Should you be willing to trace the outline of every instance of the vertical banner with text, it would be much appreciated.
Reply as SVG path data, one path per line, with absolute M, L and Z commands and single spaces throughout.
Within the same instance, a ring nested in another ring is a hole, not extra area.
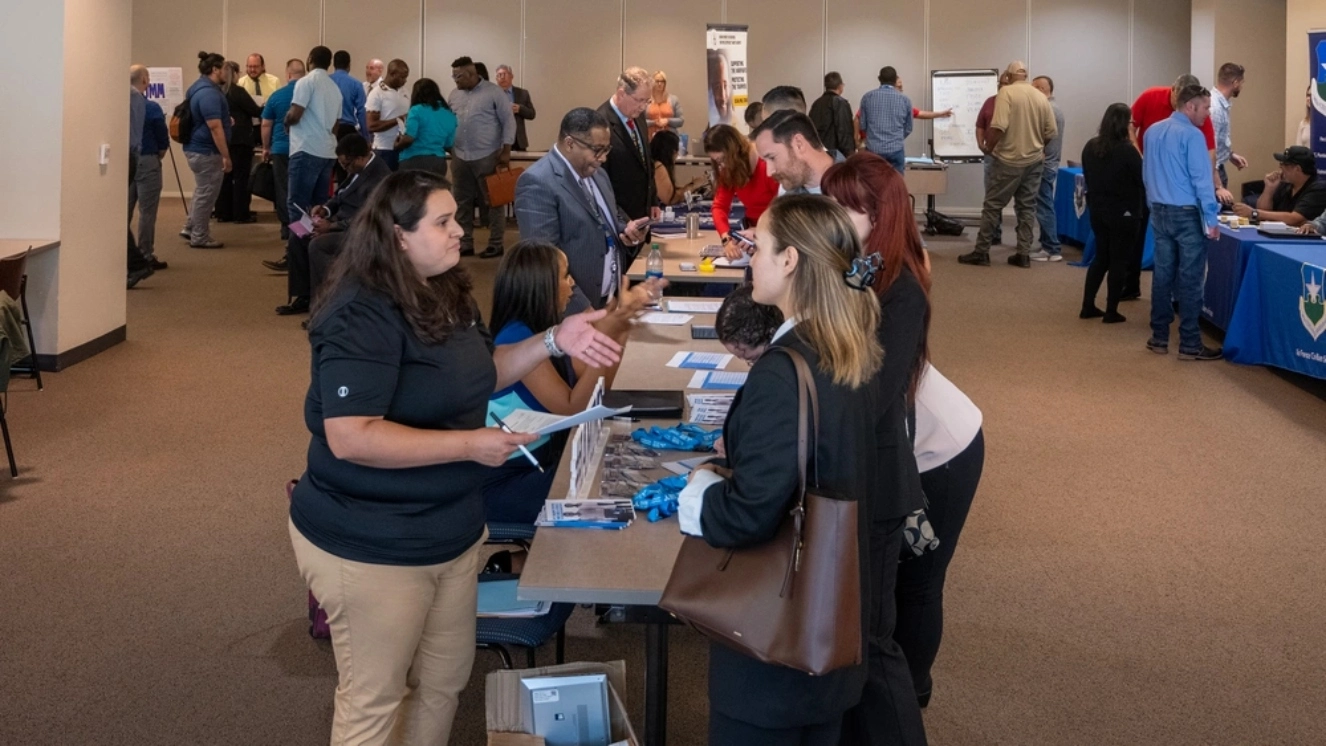
M 708 125 L 731 124 L 744 133 L 748 130 L 743 119 L 749 98 L 747 59 L 747 39 L 748 27 L 743 25 L 708 24 L 706 37 L 708 96 Z
M 1311 140 L 1309 145 L 1315 156 L 1319 173 L 1326 173 L 1326 31 L 1313 31 L 1308 34 L 1310 71 L 1311 117 Z

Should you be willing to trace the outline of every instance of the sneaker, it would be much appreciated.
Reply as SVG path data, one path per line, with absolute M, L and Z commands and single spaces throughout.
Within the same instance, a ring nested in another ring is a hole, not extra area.
M 1168 346 L 1167 342 L 1163 342 L 1152 339 L 1146 343 L 1147 349 L 1154 353 L 1164 355 L 1168 354 Z
M 154 274 L 155 270 L 149 265 L 127 274 L 127 289 L 132 289 L 142 280 Z
M 1063 258 L 1061 254 L 1051 253 L 1044 249 L 1039 250 L 1030 255 L 1031 260 L 1042 262 L 1053 262 L 1062 261 Z
M 1186 350 L 1180 349 L 1177 359 L 1187 361 L 1191 360 L 1200 361 L 1211 361 L 1223 359 L 1223 349 L 1214 349 L 1204 346 L 1202 346 L 1195 350 Z
M 276 261 L 266 260 L 262 260 L 262 265 L 273 272 L 288 272 L 289 268 L 288 257 L 284 256 L 282 258 Z
M 180 230 L 178 234 L 181 239 L 189 240 L 191 237 L 189 230 L 186 228 Z
M 979 266 L 990 266 L 990 259 L 988 253 L 984 253 L 976 251 L 969 252 L 971 253 L 961 255 L 957 257 L 958 262 L 963 264 Z
M 209 238 L 199 242 L 190 241 L 190 247 L 196 249 L 219 249 L 224 247 L 224 243 L 216 240 L 212 238 Z

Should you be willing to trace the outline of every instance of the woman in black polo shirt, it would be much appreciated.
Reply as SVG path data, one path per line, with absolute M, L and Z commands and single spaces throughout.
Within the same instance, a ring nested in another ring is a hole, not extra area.
M 484 425 L 488 399 L 493 392 L 518 380 L 547 358 L 568 353 L 593 365 L 611 365 L 621 347 L 589 326 L 605 312 L 579 314 L 518 344 L 494 347 L 473 300 L 468 275 L 459 267 L 461 231 L 448 181 L 427 171 L 395 173 L 379 186 L 352 225 L 326 291 L 315 308 L 310 329 L 312 369 L 304 416 L 311 433 L 307 470 L 292 495 L 290 532 L 301 574 L 328 614 L 339 677 L 330 743 L 446 744 L 459 694 L 469 677 L 474 654 L 478 549 L 485 532 L 481 487 L 486 467 L 497 466 L 534 435 L 510 434 Z

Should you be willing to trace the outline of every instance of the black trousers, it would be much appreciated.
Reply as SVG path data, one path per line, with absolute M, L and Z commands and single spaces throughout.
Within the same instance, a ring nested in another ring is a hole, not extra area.
M 313 237 L 301 238 L 292 232 L 287 241 L 288 275 L 288 294 L 290 298 L 310 299 L 310 243 Z
M 1094 213 L 1090 218 L 1097 245 L 1096 252 L 1086 274 L 1082 309 L 1095 307 L 1095 300 L 1102 282 L 1108 273 L 1106 313 L 1116 313 L 1130 269 L 1130 263 L 1136 251 L 1138 233 L 1146 237 L 1141 225 L 1136 217 L 1097 217 Z
M 218 220 L 242 220 L 250 217 L 251 207 L 250 177 L 252 169 L 253 149 L 251 145 L 236 144 L 230 147 L 232 170 L 224 175 L 214 212 Z
M 985 450 L 983 432 L 979 432 L 970 445 L 946 464 L 921 474 L 922 485 L 929 504 L 927 514 L 940 542 L 937 549 L 900 563 L 896 591 L 897 621 L 894 638 L 905 653 L 917 695 L 929 692 L 932 685 L 930 672 L 940 646 L 943 628 L 943 591 L 948 567 L 952 559 L 982 474 Z
M 128 218 L 130 223 L 127 227 L 127 272 L 131 273 L 142 269 L 148 265 L 149 261 L 141 252 L 135 238 L 131 223 L 132 215 Z M 139 157 L 139 153 L 136 149 L 129 152 L 129 184 L 131 189 L 135 183 Z
M 337 231 L 316 238 L 309 242 L 307 254 L 309 275 L 308 286 L 311 292 L 311 299 L 315 299 L 324 284 L 333 263 L 340 251 L 345 233 Z
M 1128 296 L 1140 296 L 1140 282 L 1147 230 L 1150 223 L 1150 212 L 1144 191 L 1143 196 L 1143 206 L 1139 221 L 1140 228 L 1137 232 L 1132 249 L 1127 258 L 1126 272 L 1123 284 L 1122 294 Z
M 901 648 L 894 638 L 896 621 L 895 590 L 903 538 L 903 518 L 872 523 L 869 548 L 870 626 L 868 637 L 867 678 L 860 703 L 845 714 L 840 742 L 844 746 L 855 746 L 859 744 L 888 744 L 892 746 L 920 746 L 927 743 L 920 710 L 907 661 Z
M 716 711 L 710 710 L 708 745 L 714 746 L 835 746 L 840 742 L 841 720 L 818 725 L 784 729 L 767 729 L 745 723 L 728 717 Z

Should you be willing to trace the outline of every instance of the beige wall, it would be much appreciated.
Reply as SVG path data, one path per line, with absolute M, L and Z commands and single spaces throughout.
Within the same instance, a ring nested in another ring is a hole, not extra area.
M 1227 166 L 1232 191 L 1238 193 L 1237 185 L 1245 181 L 1257 180 L 1277 166 L 1272 154 L 1281 150 L 1293 140 L 1285 140 L 1281 120 L 1275 116 L 1267 116 L 1267 112 L 1278 112 L 1285 98 L 1285 83 L 1281 71 L 1285 65 L 1286 48 L 1281 42 L 1281 30 L 1285 24 L 1285 0 L 1193 0 L 1192 20 L 1191 69 L 1208 88 L 1215 88 L 1219 66 L 1226 62 L 1234 62 L 1245 66 L 1245 82 L 1240 96 L 1232 102 L 1230 118 L 1233 150 L 1249 160 L 1249 167 L 1243 171 Z M 1247 23 L 1251 17 L 1258 18 L 1258 23 Z
M 823 73 L 836 69 L 845 77 L 847 97 L 855 104 L 872 87 L 880 66 L 896 66 L 918 108 L 928 108 L 930 69 L 1001 67 L 1014 59 L 1027 59 L 1033 73 L 1053 76 L 1068 120 L 1064 151 L 1075 160 L 1108 103 L 1128 101 L 1148 85 L 1167 82 L 1188 69 L 1190 0 L 928 0 L 676 0 L 661 4 L 647 0 L 491 0 L 477 5 L 463 0 L 384 0 L 367 10 L 360 0 L 231 0 L 185 4 L 172 0 L 135 0 L 134 58 L 146 64 L 194 66 L 194 53 L 203 48 L 238 57 L 257 50 L 272 60 L 304 55 L 315 41 L 351 51 L 357 75 L 368 56 L 402 58 L 449 90 L 449 61 L 465 54 L 494 67 L 504 61 L 514 66 L 518 84 L 531 90 L 539 116 L 527 126 L 532 148 L 545 148 L 553 139 L 561 116 L 573 106 L 598 106 L 611 94 L 616 73 L 626 64 L 666 70 L 688 117 L 684 130 L 697 140 L 705 125 L 704 27 L 710 21 L 750 25 L 751 89 L 755 99 L 774 84 L 799 84 L 811 99 L 821 94 Z M 940 202 L 957 212 L 978 207 L 982 195 L 979 166 L 954 167 L 950 195 Z M 907 152 L 921 155 L 930 136 L 930 123 L 918 123 Z
M 1304 113 L 1304 91 L 1311 77 L 1308 69 L 1309 59 L 1306 35 L 1310 30 L 1326 30 L 1326 0 L 1287 0 L 1285 14 L 1285 108 L 1284 131 L 1286 143 L 1293 142 Z
M 61 54 L 63 33 L 63 8 L 60 2 L 31 4 L 16 0 L 0 0 L 0 19 L 24 14 L 24 23 L 0 23 L 0 71 L 0 99 L 22 108 L 7 106 L 5 115 L 0 115 L 0 160 L 9 174 L 22 174 L 21 178 L 10 177 L 0 182 L 0 238 L 49 238 L 58 234 L 60 215 L 59 203 L 60 171 L 51 166 L 51 155 L 60 151 L 62 98 L 58 95 L 31 95 L 30 81 L 62 77 L 63 69 Z

